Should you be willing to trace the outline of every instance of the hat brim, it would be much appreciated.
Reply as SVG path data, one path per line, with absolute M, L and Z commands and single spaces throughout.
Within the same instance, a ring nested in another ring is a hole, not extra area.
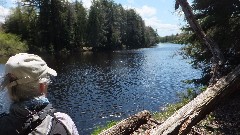
M 49 74 L 53 76 L 57 76 L 57 72 L 51 68 L 48 67 L 47 72 Z

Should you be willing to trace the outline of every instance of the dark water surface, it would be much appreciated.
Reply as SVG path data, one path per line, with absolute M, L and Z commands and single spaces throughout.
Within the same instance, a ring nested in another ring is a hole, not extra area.
M 50 58 L 44 57 L 50 67 L 54 68 L 58 72 L 58 76 L 53 79 L 52 83 L 49 87 L 49 99 L 57 109 L 70 115 L 73 119 L 81 135 L 89 135 L 95 127 L 106 124 L 107 121 L 116 120 L 120 120 L 145 109 L 153 112 L 158 111 L 168 103 L 176 102 L 178 99 L 177 93 L 182 92 L 192 86 L 182 83 L 181 81 L 200 77 L 201 72 L 192 68 L 188 63 L 179 56 L 174 54 L 178 51 L 181 46 L 176 44 L 159 44 L 158 46 L 151 48 L 146 48 L 142 49 L 118 51 L 106 53 L 86 53 L 59 58 Z M 0 73 L 4 67 L 0 64 Z

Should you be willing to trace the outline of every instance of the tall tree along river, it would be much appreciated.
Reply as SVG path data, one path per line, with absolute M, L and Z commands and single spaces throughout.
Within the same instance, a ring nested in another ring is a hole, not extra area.
M 53 79 L 49 87 L 49 91 L 48 96 L 55 108 L 70 115 L 73 119 L 81 135 L 82 134 L 90 134 L 95 127 L 103 125 L 108 121 L 115 120 L 120 120 L 145 109 L 153 112 L 158 111 L 167 104 L 175 102 L 179 100 L 177 94 L 184 91 L 193 85 L 182 83 L 183 80 L 195 79 L 201 77 L 201 71 L 193 69 L 189 63 L 190 60 L 185 60 L 177 54 L 181 46 L 177 44 L 160 44 L 152 48 L 147 48 L 131 50 L 126 50 L 110 52 L 106 53 L 107 52 L 85 52 L 81 54 L 58 58 L 54 57 L 44 57 L 49 66 L 53 68 L 58 72 L 58 76 Z M 2 76 L 4 71 L 4 63 L 0 65 L 0 76 Z M 7 107 L 1 102 L 0 108 L 3 112 Z M 4 97 L 4 93 L 1 93 L 2 101 Z

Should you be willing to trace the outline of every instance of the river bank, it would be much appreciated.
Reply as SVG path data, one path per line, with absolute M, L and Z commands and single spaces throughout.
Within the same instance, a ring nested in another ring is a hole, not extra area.
M 189 133 L 192 134 L 198 134 L 203 135 L 201 134 L 228 135 L 239 135 L 240 133 L 240 93 L 239 91 L 237 92 L 232 94 L 229 98 L 224 99 L 223 98 L 221 103 L 204 119 L 195 126 L 193 127 L 192 132 Z
M 191 131 L 187 134 L 190 135 L 239 135 L 240 133 L 240 104 L 240 92 L 235 92 L 230 98 L 224 99 L 222 101 L 214 110 L 196 125 L 192 127 Z M 148 121 L 144 124 L 143 124 L 137 129 L 132 133 L 129 135 L 151 135 L 151 132 L 155 130 L 163 121 L 167 119 L 167 117 L 164 118 L 166 119 L 159 120 L 155 115 L 154 113 L 152 118 L 148 119 Z M 181 106 L 185 104 L 186 103 L 180 103 L 176 104 L 172 104 L 170 108 L 167 109 L 171 109 L 175 108 L 176 111 L 180 106 Z M 167 110 L 157 114 L 159 115 L 170 112 Z

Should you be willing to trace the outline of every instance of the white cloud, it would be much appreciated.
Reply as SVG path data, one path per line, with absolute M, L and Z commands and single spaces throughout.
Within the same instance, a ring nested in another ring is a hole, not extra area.
M 152 28 L 157 30 L 159 35 L 162 36 L 164 36 L 178 33 L 180 32 L 180 28 L 179 26 L 174 24 L 164 23 L 157 17 L 157 10 L 156 8 L 145 5 L 140 8 L 132 7 L 132 8 L 136 9 L 137 13 L 139 13 L 144 20 L 146 25 L 149 26 L 153 27 Z
M 5 17 L 9 15 L 10 13 L 10 9 L 6 8 L 2 6 L 0 6 L 0 21 L 2 24 L 5 20 Z
M 91 4 L 91 0 L 82 0 L 83 4 L 84 7 L 88 9 L 89 9 L 92 3 Z
M 154 27 L 158 29 L 167 29 L 174 30 L 179 29 L 177 25 L 162 23 L 161 20 L 160 20 L 156 17 L 153 17 L 149 18 L 145 18 L 145 21 L 146 25 L 149 25 Z
M 85 8 L 89 9 L 91 5 L 91 1 L 93 0 L 78 0 L 79 2 L 82 1 L 83 5 Z M 75 0 L 66 0 L 69 2 L 75 2 Z
M 156 8 L 152 7 L 150 7 L 145 5 L 140 8 L 135 8 L 138 13 L 143 17 L 150 17 L 156 15 L 157 11 Z
M 148 18 L 142 18 L 144 19 L 147 26 L 151 26 L 153 29 L 157 29 L 158 33 L 160 36 L 164 36 L 178 33 L 180 32 L 180 27 L 178 25 L 172 24 L 164 23 L 159 19 L 155 16 Z

